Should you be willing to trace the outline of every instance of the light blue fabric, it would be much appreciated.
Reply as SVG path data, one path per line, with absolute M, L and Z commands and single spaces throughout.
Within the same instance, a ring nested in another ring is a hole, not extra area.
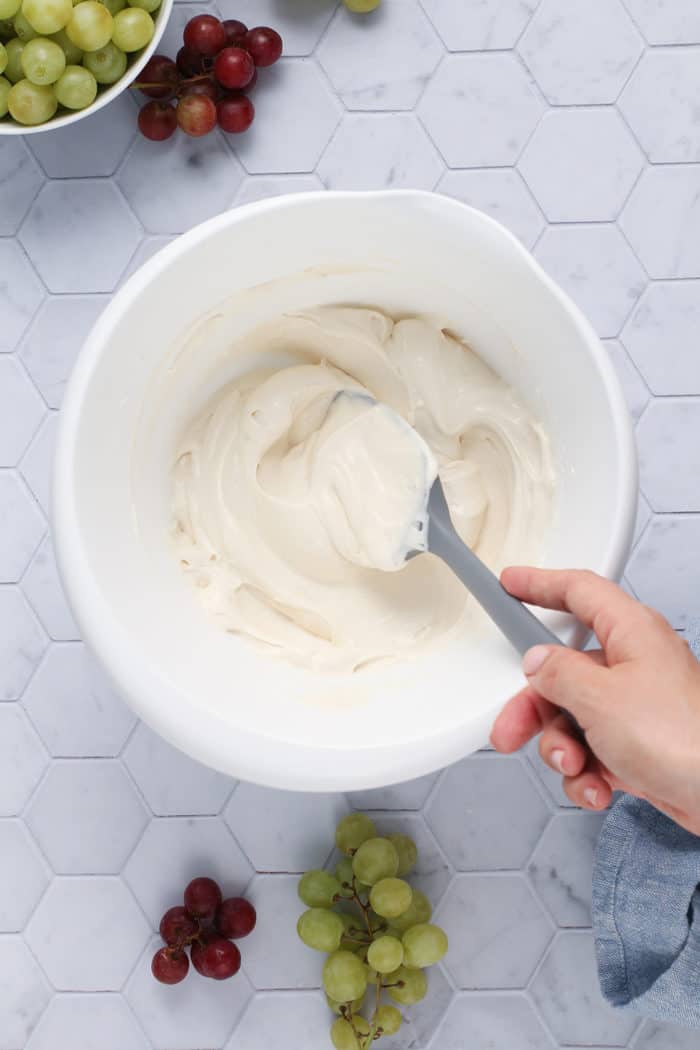
M 644 801 L 625 795 L 614 805 L 603 825 L 597 847 L 593 879 L 593 922 L 601 988 L 606 999 L 617 1007 L 632 1009 L 647 1016 L 700 1029 L 700 838 L 688 833 Z M 700 620 L 685 633 L 696 655 L 700 658 Z

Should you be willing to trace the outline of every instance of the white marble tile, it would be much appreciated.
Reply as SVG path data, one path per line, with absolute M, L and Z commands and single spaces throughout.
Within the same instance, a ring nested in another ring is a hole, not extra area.
M 191 968 L 185 981 L 175 986 L 161 985 L 153 979 L 150 969 L 153 953 L 163 944 L 159 937 L 150 941 L 125 989 L 126 998 L 146 1033 L 154 1050 L 184 1050 L 221 1048 L 241 1015 L 252 995 L 252 989 L 242 970 L 230 980 L 216 981 L 204 978 Z M 238 1050 L 249 1050 L 243 1045 L 239 1044 Z
M 700 398 L 674 398 L 653 401 L 637 427 L 641 487 L 653 510 L 659 512 L 688 511 L 700 512 L 700 487 L 697 480 L 700 475 Z
M 662 1024 L 652 1020 L 645 1020 L 634 1042 L 634 1050 L 697 1050 L 698 1042 L 697 1030 L 676 1025 Z
M 313 171 L 342 114 L 342 108 L 315 62 L 308 59 L 282 60 L 264 73 L 255 88 L 256 120 L 248 132 L 239 136 L 229 136 L 228 142 L 249 174 L 305 173 Z M 227 199 L 230 204 L 238 184 L 231 187 Z
M 135 716 L 116 695 L 102 672 L 82 643 L 74 642 L 52 646 L 26 691 L 24 702 L 27 711 L 50 753 L 55 757 L 110 757 L 119 753 L 136 721 Z
M 1 239 L 0 244 L 0 315 L 2 322 L 0 329 L 0 352 L 11 352 L 18 342 L 40 304 L 44 294 L 44 290 L 38 277 L 20 246 L 11 240 Z
M 50 291 L 63 293 L 108 292 L 113 289 L 135 249 L 141 234 L 138 224 L 114 185 L 106 180 L 71 179 L 49 182 L 36 199 L 19 234 L 20 240 Z M 161 194 L 168 192 L 160 185 Z M 151 176 L 144 181 L 150 184 Z
M 158 235 L 145 237 L 139 244 L 134 254 L 119 283 L 119 288 L 123 284 L 144 264 L 154 255 L 174 239 L 172 235 Z
M 67 641 L 80 639 L 79 631 L 68 606 L 58 574 L 50 535 L 46 535 L 21 581 L 21 588 L 45 630 L 52 640 Z
M 399 1007 L 403 1020 L 399 1032 L 392 1037 L 383 1036 L 378 1046 L 383 1050 L 426 1050 L 437 1045 L 433 1042 L 433 1037 L 446 1013 L 454 997 L 454 992 L 443 971 L 442 966 L 432 966 L 426 972 L 428 987 L 425 998 L 415 1005 L 407 1007 Z
M 407 835 L 415 841 L 418 851 L 418 857 L 415 867 L 407 877 L 411 884 L 425 893 L 435 908 L 443 896 L 452 878 L 452 872 L 446 858 L 421 814 L 413 813 L 380 812 L 371 814 L 381 836 L 395 832 Z
M 527 248 L 531 249 L 544 229 L 545 223 L 542 213 L 517 171 L 509 169 L 476 169 L 462 171 L 448 170 L 436 187 L 437 191 L 485 212 L 505 226 L 520 239 Z
M 141 722 L 124 751 L 123 760 L 155 816 L 198 815 L 215 815 L 222 809 L 236 782 L 223 774 L 204 766 L 172 746 Z
M 595 968 L 594 948 L 592 935 L 584 932 L 569 932 L 558 935 L 532 983 L 530 990 L 534 1001 L 554 1035 L 563 1044 L 587 1045 L 594 1042 L 609 1046 L 625 1046 L 638 1024 L 638 1018 L 633 1014 L 614 1010 L 605 1002 L 599 989 Z
M 604 816 L 592 813 L 569 813 L 556 815 L 546 829 L 528 866 L 528 875 L 540 898 L 547 907 L 558 925 L 565 927 L 586 927 L 591 925 L 591 890 L 593 859 L 596 843 Z
M 14 816 L 20 813 L 42 777 L 48 763 L 48 758 L 35 732 L 18 704 L 0 704 L 0 816 Z
M 544 108 L 539 95 L 515 56 L 510 53 L 449 55 L 432 78 L 417 109 L 418 114 L 449 166 L 469 168 L 510 165 L 515 163 L 539 121 Z
M 265 1050 L 288 1043 L 291 1047 L 306 1048 L 315 1047 L 323 1033 L 330 1028 L 333 1018 L 324 997 L 317 991 L 303 992 L 263 992 L 256 995 L 249 1004 L 241 1020 L 227 1045 L 226 1050 Z
M 201 876 L 211 877 L 219 883 L 225 896 L 238 896 L 243 894 L 253 873 L 252 867 L 222 820 L 216 817 L 155 818 L 150 823 L 124 869 L 125 878 L 155 929 L 167 908 L 181 903 L 184 890 L 191 879 Z
M 435 921 L 449 933 L 450 945 L 444 964 L 459 989 L 514 989 L 526 986 L 553 935 L 552 923 L 521 875 L 460 875 L 453 881 L 435 916 Z
M 49 516 L 50 504 L 51 473 L 52 469 L 58 416 L 57 412 L 49 412 L 43 420 L 20 462 L 20 470 L 31 490 L 36 497 L 44 513 Z M 3 363 L 0 358 L 0 368 Z
M 302 175 L 258 176 L 251 176 L 245 179 L 236 194 L 233 202 L 236 206 L 255 202 L 277 196 L 288 194 L 319 191 L 324 189 L 323 184 L 317 174 Z
M 83 760 L 54 762 L 32 799 L 25 813 L 27 824 L 55 872 L 64 875 L 95 874 L 118 874 L 139 838 L 148 820 L 146 809 L 120 762 L 113 760 Z M 68 814 L 71 826 L 81 829 L 78 834 L 67 834 L 65 821 Z
M 19 589 L 14 587 L 0 586 L 0 701 L 15 700 L 20 697 L 42 656 L 48 643 L 44 633 Z
M 436 1050 L 493 1050 L 500 1047 L 510 1050 L 550 1050 L 552 1043 L 526 996 L 518 993 L 493 995 L 462 993 L 456 997 L 439 1028 L 435 1043 Z
M 264 990 L 285 989 L 310 989 L 320 987 L 324 954 L 313 951 L 300 941 L 295 928 L 297 918 L 305 909 L 297 894 L 299 875 L 265 874 L 257 875 L 245 894 L 257 910 L 257 925 L 242 944 L 243 967 L 256 988 Z M 270 945 L 274 943 L 275 949 L 271 954 Z
M 334 190 L 362 190 L 411 188 L 432 189 L 442 174 L 443 162 L 414 114 L 352 114 L 345 117 L 319 162 L 318 172 L 327 188 Z
M 44 976 L 25 945 L 19 937 L 0 937 L 0 987 L 2 991 L 0 998 L 0 1050 L 23 1050 L 50 998 L 50 992 Z
M 626 573 L 639 600 L 660 610 L 678 630 L 684 628 L 689 617 L 697 617 L 700 613 L 700 562 L 692 553 L 700 549 L 700 515 L 687 514 L 682 516 L 666 515 L 654 517 L 647 527 L 627 566 Z
M 354 809 L 362 811 L 385 810 L 418 810 L 423 807 L 440 774 L 434 773 L 409 781 L 373 790 L 355 792 L 348 794 L 348 801 Z
M 20 356 L 28 372 L 51 409 L 60 407 L 65 387 L 76 358 L 90 330 L 109 300 L 103 296 L 63 296 L 50 298 L 43 304 L 31 325 L 21 345 Z
M 0 467 L 16 465 L 21 457 L 38 428 L 45 410 L 42 401 L 21 365 L 11 356 L 3 354 L 0 358 Z M 3 247 L 0 243 L 0 254 Z
M 137 131 L 137 112 L 128 91 L 97 113 L 59 130 L 46 132 L 31 139 L 31 148 L 47 175 L 53 178 L 85 178 L 89 176 L 108 176 L 113 174 Z
M 303 872 L 311 868 L 323 867 L 334 847 L 335 826 L 348 810 L 344 796 L 337 794 L 305 794 L 274 790 L 242 782 L 237 787 L 224 812 L 224 818 L 256 870 L 276 872 Z
M 33 200 L 38 193 L 44 181 L 42 172 L 23 141 L 18 137 L 4 139 L 0 155 L 0 236 L 7 236 L 16 232 Z
M 16 932 L 21 931 L 37 904 L 49 881 L 51 873 L 23 823 L 18 820 L 0 819 L 0 857 L 4 858 L 0 868 L 0 933 Z
M 180 233 L 224 210 L 230 202 L 242 178 L 242 169 L 226 146 L 220 134 L 216 132 L 200 139 L 175 134 L 168 142 L 152 142 L 139 136 L 118 173 L 118 182 L 125 196 L 146 230 L 151 233 L 166 234 Z M 148 177 L 144 179 L 144 170 L 148 170 Z M 134 242 L 130 254 L 136 246 Z
M 217 6 L 223 18 L 236 18 L 250 27 L 262 25 L 273 26 L 283 38 L 283 54 L 287 56 L 303 56 L 311 54 L 324 32 L 337 6 L 335 0 L 218 0 Z
M 651 161 L 655 163 L 700 161 L 700 123 L 694 101 L 700 91 L 700 48 L 687 49 L 674 47 L 667 49 L 650 49 L 645 53 L 621 95 L 618 105 Z
M 635 544 L 638 542 L 652 517 L 652 511 L 642 493 L 640 492 L 638 496 L 638 503 L 633 542 Z
M 630 414 L 633 420 L 638 420 L 649 402 L 650 392 L 638 370 L 630 359 L 623 345 L 616 340 L 606 340 L 604 344 L 608 352 L 620 382 Z
M 626 7 L 649 43 L 654 45 L 667 44 L 683 44 L 700 43 L 700 9 L 695 0 L 624 0 Z
M 17 582 L 26 569 L 46 530 L 46 523 L 32 495 L 19 475 L 13 471 L 0 469 L 0 583 Z
M 148 1041 L 122 997 L 115 994 L 92 994 L 88 995 L 60 994 L 53 998 L 26 1046 L 26 1050 L 58 1050 L 62 1048 L 73 1050 L 150 1050 Z
M 619 0 L 567 0 L 564 12 L 560 0 L 543 0 L 517 47 L 550 103 L 557 105 L 582 105 L 614 102 L 633 69 L 643 49 L 642 39 Z
M 563 790 L 562 777 L 544 763 L 539 756 L 538 747 L 538 736 L 524 749 L 528 763 L 554 804 L 559 807 L 574 808 L 573 804 Z
M 635 188 L 620 218 L 622 229 L 641 262 L 652 278 L 700 278 L 700 165 L 647 167 Z
M 465 9 L 453 0 L 421 0 L 422 5 L 436 27 L 447 49 L 451 51 L 482 51 L 494 49 L 501 50 L 513 47 L 527 25 L 538 5 L 538 0 L 473 0 L 465 14 Z
M 558 108 L 545 114 L 518 163 L 519 169 L 550 222 L 615 220 L 643 168 L 644 158 L 635 140 L 614 108 Z M 601 163 L 601 155 L 605 155 L 605 163 Z
M 457 869 L 463 871 L 511 869 L 521 867 L 529 857 L 548 820 L 549 814 L 546 806 L 519 759 L 485 753 L 462 760 L 446 771 L 426 810 L 428 823 L 447 856 Z M 496 824 L 501 830 L 497 837 L 492 833 Z M 506 805 L 502 802 L 505 797 L 511 801 Z
M 349 110 L 409 110 L 415 105 L 443 54 L 443 48 L 417 0 L 384 0 L 373 18 L 358 18 L 342 6 L 318 50 L 318 58 L 343 103 Z
M 535 256 L 554 279 L 558 281 L 582 310 L 603 338 L 616 337 L 646 285 L 645 276 L 637 260 L 622 236 L 613 224 L 581 226 L 570 225 L 549 227 L 537 245 Z
M 698 334 L 700 330 L 700 281 L 653 282 L 641 298 L 623 331 L 621 338 L 629 353 L 654 394 L 663 395 L 700 394 L 700 354 L 698 350 Z
M 26 940 L 57 991 L 118 991 L 124 984 L 148 938 L 148 925 L 132 896 L 122 881 L 115 877 L 56 877 L 39 905 L 25 931 Z

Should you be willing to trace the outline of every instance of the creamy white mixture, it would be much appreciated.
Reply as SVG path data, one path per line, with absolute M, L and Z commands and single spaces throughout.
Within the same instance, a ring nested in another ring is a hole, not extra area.
M 266 649 L 314 670 L 355 671 L 372 663 L 415 655 L 464 624 L 469 595 L 444 564 L 428 553 L 404 563 L 405 551 L 423 547 L 425 533 L 423 515 L 426 492 L 438 467 L 454 522 L 462 537 L 495 571 L 512 562 L 535 562 L 552 511 L 553 475 L 548 441 L 536 421 L 511 389 L 464 344 L 434 323 L 414 317 L 395 322 L 375 309 L 326 307 L 279 319 L 254 331 L 237 350 L 259 354 L 262 367 L 222 389 L 194 422 L 179 447 L 174 475 L 174 534 L 178 557 L 208 612 L 228 631 L 248 637 Z M 266 356 L 285 354 L 286 367 L 266 367 Z M 409 427 L 414 427 L 427 444 L 413 440 Z

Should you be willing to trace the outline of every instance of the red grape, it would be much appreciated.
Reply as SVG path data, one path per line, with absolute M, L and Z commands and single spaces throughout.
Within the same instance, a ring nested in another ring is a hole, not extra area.
M 248 52 L 239 47 L 226 47 L 217 55 L 214 65 L 214 74 L 219 83 L 229 89 L 242 89 L 250 82 L 255 71 L 255 66 L 253 60 Z
M 241 957 L 238 948 L 228 940 L 221 938 L 216 938 L 202 945 L 193 943 L 192 952 L 192 960 L 195 967 L 202 976 L 218 980 L 223 980 L 233 976 L 240 969 Z
M 177 125 L 187 134 L 193 137 L 199 137 L 211 132 L 216 125 L 217 117 L 216 105 L 212 99 L 202 94 L 187 94 L 179 100 L 176 112 Z M 192 912 L 196 917 L 203 917 L 202 913 Z M 186 897 L 186 905 L 190 911 L 192 910 L 187 903 Z M 205 913 L 209 914 L 210 908 Z M 220 900 L 220 891 L 218 891 Z
M 137 79 L 136 84 L 144 95 L 153 99 L 168 99 L 174 96 L 179 79 L 177 65 L 167 56 L 156 54 L 151 57 L 144 67 Z M 154 87 L 148 85 L 154 85 L 159 85 Z
M 159 982 L 170 985 L 180 983 L 186 976 L 189 969 L 189 961 L 184 951 L 177 951 L 166 947 L 158 950 L 153 957 L 151 965 L 152 974 Z
M 174 133 L 178 122 L 175 108 L 168 104 L 154 100 L 145 104 L 141 109 L 138 116 L 138 128 L 146 138 L 156 141 L 161 141 L 167 139 Z
M 253 906 L 243 898 L 230 898 L 222 902 L 216 914 L 215 926 L 224 937 L 237 939 L 247 936 L 254 928 L 256 924 L 256 912 Z
M 257 68 L 255 68 L 251 79 L 245 87 L 245 93 L 249 93 L 255 86 L 258 80 L 258 73 Z
M 247 32 L 247 25 L 236 19 L 228 19 L 223 21 L 223 25 L 226 31 L 227 37 L 227 45 L 238 45 Z
M 219 939 L 219 934 L 212 928 L 201 930 L 199 936 L 191 943 L 191 960 L 194 967 L 199 973 L 206 977 L 201 968 L 204 955 L 204 950 L 211 942 Z
M 160 923 L 160 934 L 167 945 L 172 946 L 182 945 L 198 933 L 199 927 L 197 920 L 192 918 L 183 906 L 175 906 L 166 911 Z
M 181 91 L 181 97 L 193 95 L 201 95 L 209 98 L 216 103 L 220 96 L 220 90 L 217 84 L 211 79 L 207 79 L 197 80 L 191 83 L 185 84 Z
M 209 877 L 199 877 L 191 881 L 185 889 L 184 898 L 184 905 L 190 915 L 196 918 L 208 920 L 213 919 L 216 912 L 222 901 L 222 893 L 217 883 Z M 191 100 L 195 102 L 206 102 L 211 104 L 215 113 L 215 108 L 209 99 L 192 95 Z
M 202 63 L 201 56 L 187 47 L 182 46 L 177 53 L 176 60 L 177 68 L 182 76 L 187 77 L 193 76 L 202 72 Z
M 212 15 L 202 14 L 192 18 L 187 22 L 183 34 L 183 40 L 186 47 L 199 55 L 212 56 L 218 53 L 226 44 L 226 31 L 221 21 Z
M 255 111 L 253 103 L 243 94 L 222 99 L 217 106 L 217 117 L 219 125 L 224 131 L 231 133 L 240 133 L 246 131 L 253 122 Z M 231 933 L 225 936 L 233 936 Z M 224 906 L 229 902 L 224 902 Z
M 253 58 L 255 65 L 265 67 L 274 64 L 282 54 L 283 44 L 281 36 L 275 30 L 268 27 L 256 27 L 249 30 L 243 39 L 242 44 Z

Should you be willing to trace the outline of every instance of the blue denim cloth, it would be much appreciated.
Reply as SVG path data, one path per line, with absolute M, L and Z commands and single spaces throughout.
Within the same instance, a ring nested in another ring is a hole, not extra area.
M 626 1008 L 660 1020 L 700 1028 L 700 838 L 684 830 L 647 803 L 625 794 L 612 808 L 602 828 L 597 847 L 593 879 L 593 921 L 600 982 L 603 995 L 614 1006 Z M 700 659 L 700 620 L 685 633 L 694 652 Z

